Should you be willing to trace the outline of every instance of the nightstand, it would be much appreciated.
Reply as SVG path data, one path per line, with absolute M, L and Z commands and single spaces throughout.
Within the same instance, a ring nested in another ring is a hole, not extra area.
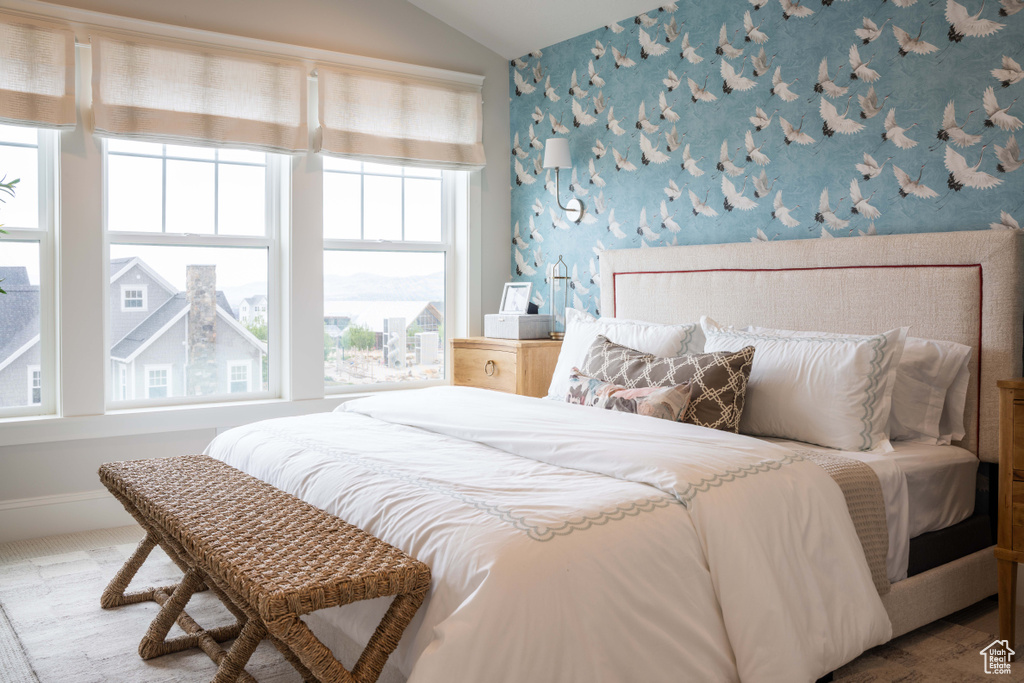
M 562 342 L 548 339 L 527 340 L 500 339 L 481 337 L 451 339 L 453 384 L 457 386 L 469 386 L 535 397 L 546 397 Z
M 1015 641 L 1015 616 L 1017 573 L 1017 563 L 1024 561 L 1024 379 L 998 381 L 1000 395 L 999 404 L 999 477 L 998 526 L 996 555 L 998 566 L 999 620 L 999 637 L 1008 641 L 1012 648 Z

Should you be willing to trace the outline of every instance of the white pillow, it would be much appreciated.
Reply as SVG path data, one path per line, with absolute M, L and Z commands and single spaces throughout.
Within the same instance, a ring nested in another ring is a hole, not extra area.
M 614 343 L 642 352 L 662 357 L 670 357 L 703 352 L 704 336 L 698 323 L 668 325 L 605 317 L 598 319 L 585 312 L 574 309 L 567 309 L 565 334 L 548 393 L 548 398 L 564 401 L 573 367 L 582 366 L 587 352 L 599 335 L 603 335 Z
M 962 372 L 965 376 L 962 392 L 952 392 L 961 396 L 959 407 L 960 431 L 963 432 L 963 411 L 966 394 L 967 365 L 971 351 L 970 347 L 957 343 L 908 337 L 899 364 L 892 399 L 892 409 L 888 423 L 890 439 L 937 445 L 949 444 L 954 425 L 943 432 L 941 422 L 952 386 Z M 957 401 L 953 396 L 952 405 Z
M 791 439 L 847 451 L 892 451 L 886 432 L 897 368 L 909 328 L 901 328 L 877 335 L 846 335 L 751 328 L 743 329 L 724 327 L 705 317 L 700 320 L 706 337 L 705 351 L 735 351 L 747 346 L 754 346 L 755 352 L 740 424 L 740 433 Z
M 964 421 L 966 398 L 970 374 L 968 366 L 970 358 L 968 352 L 947 394 L 939 428 L 940 438 L 939 443 L 943 445 L 962 440 L 966 434 Z

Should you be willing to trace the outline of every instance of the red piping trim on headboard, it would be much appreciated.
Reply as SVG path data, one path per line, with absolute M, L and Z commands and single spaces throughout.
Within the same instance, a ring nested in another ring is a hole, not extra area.
M 719 272 L 779 272 L 825 270 L 938 268 L 976 268 L 978 273 L 979 287 L 979 312 L 977 365 L 978 369 L 976 407 L 976 455 L 980 454 L 981 373 L 982 367 L 983 294 L 983 269 L 981 264 L 909 264 L 907 265 L 871 265 L 849 266 L 819 266 L 780 268 L 722 268 L 683 270 L 641 271 L 625 271 L 612 273 L 613 317 L 617 311 L 617 276 L 625 275 L 685 274 Z

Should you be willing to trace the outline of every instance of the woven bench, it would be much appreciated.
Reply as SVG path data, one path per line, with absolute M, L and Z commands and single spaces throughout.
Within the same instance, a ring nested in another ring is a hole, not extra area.
M 426 565 L 356 527 L 207 455 L 106 463 L 99 471 L 101 481 L 148 533 L 105 591 L 100 604 L 106 608 L 152 600 L 162 606 L 140 644 L 139 655 L 146 659 L 194 647 L 202 648 L 218 666 L 213 683 L 255 680 L 243 669 L 259 642 L 267 637 L 307 681 L 342 683 L 375 681 L 429 589 L 430 571 Z M 342 666 L 299 617 L 317 610 L 383 596 L 396 596 L 351 672 Z M 129 583 L 155 546 L 159 545 L 185 574 L 177 585 L 125 593 Z M 193 594 L 208 588 L 215 593 L 237 620 L 234 625 L 204 630 L 183 610 Z M 186 635 L 167 641 L 168 632 L 176 621 Z M 236 639 L 227 652 L 218 644 L 230 639 Z

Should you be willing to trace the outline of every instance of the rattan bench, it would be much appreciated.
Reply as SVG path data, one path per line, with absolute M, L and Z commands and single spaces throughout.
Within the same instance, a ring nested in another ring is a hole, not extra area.
M 426 565 L 356 527 L 207 455 L 107 463 L 99 471 L 101 481 L 147 531 L 147 536 L 111 582 L 100 600 L 104 609 L 151 599 L 162 606 L 139 646 L 139 653 L 144 659 L 199 646 L 219 665 L 213 683 L 254 679 L 243 669 L 258 643 L 267 637 L 306 680 L 339 683 L 374 682 L 429 589 L 430 571 Z M 351 672 L 342 666 L 299 617 L 317 610 L 381 596 L 396 596 Z M 156 544 L 186 573 L 180 584 L 125 594 L 127 586 Z M 235 625 L 205 630 L 183 610 L 191 595 L 209 587 L 236 617 Z M 167 641 L 168 632 L 176 621 L 185 635 Z M 218 644 L 236 638 L 228 652 Z

